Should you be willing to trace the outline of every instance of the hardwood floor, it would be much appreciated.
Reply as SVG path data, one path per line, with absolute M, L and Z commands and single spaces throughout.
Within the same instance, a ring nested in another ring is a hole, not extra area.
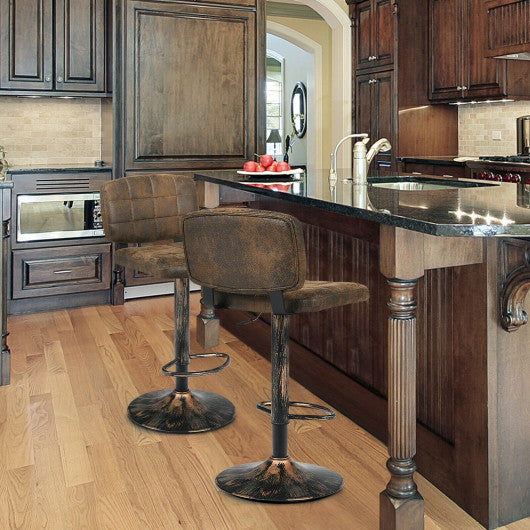
M 220 374 L 191 380 L 191 386 L 221 393 L 233 401 L 238 412 L 235 422 L 216 432 L 191 435 L 165 435 L 135 427 L 126 417 L 126 405 L 140 393 L 172 386 L 159 367 L 172 358 L 172 296 L 129 301 L 123 306 L 100 306 L 9 317 L 9 345 L 12 352 L 12 383 L 0 390 L 0 528 L 101 529 L 304 529 L 378 529 L 378 494 L 386 486 L 386 449 L 381 443 L 340 414 L 334 422 L 292 422 L 290 428 L 290 454 L 295 459 L 325 465 L 342 473 L 346 484 L 339 494 L 316 502 L 287 505 L 270 505 L 240 500 L 217 491 L 213 480 L 217 473 L 231 465 L 265 459 L 270 455 L 270 417 L 255 410 L 255 403 L 269 397 L 269 363 L 223 330 L 219 350 L 232 354 L 232 365 Z M 482 527 L 419 475 L 417 481 L 426 501 L 426 529 L 469 529 Z M 291 399 L 321 402 L 295 382 L 291 384 Z M 530 529 L 530 518 L 508 526 L 512 530 Z M 198 294 L 192 294 L 192 314 L 198 313 Z M 192 350 L 200 350 L 194 340 L 194 321 L 192 317 Z

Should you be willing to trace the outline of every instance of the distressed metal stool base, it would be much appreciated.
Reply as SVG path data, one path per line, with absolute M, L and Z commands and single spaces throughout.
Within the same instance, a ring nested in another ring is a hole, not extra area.
M 327 468 L 311 464 L 295 462 L 289 458 L 275 458 L 271 457 L 265 461 L 240 465 L 225 470 L 216 477 L 216 484 L 220 489 L 229 494 L 251 500 L 269 502 L 283 503 L 309 501 L 329 496 L 341 490 L 343 486 L 343 479 L 341 475 Z
M 133 400 L 128 407 L 128 416 L 133 422 L 142 427 L 149 429 L 167 433 L 182 434 L 204 432 L 218 429 L 230 423 L 235 417 L 235 407 L 229 400 L 217 394 L 201 390 L 190 390 L 186 392 L 179 392 L 173 389 L 165 389 L 144 394 Z

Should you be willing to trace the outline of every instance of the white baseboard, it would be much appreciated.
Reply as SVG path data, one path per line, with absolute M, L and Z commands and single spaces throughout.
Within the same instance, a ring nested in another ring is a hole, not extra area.
M 124 287 L 124 300 L 130 299 L 166 295 L 174 293 L 174 282 L 163 283 Z M 192 282 L 190 282 L 190 290 L 191 292 L 200 290 L 200 287 Z

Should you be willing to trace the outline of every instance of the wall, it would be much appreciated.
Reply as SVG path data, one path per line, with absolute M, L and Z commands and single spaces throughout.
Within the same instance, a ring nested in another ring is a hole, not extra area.
M 517 101 L 516 102 L 464 105 L 459 106 L 458 114 L 459 146 L 459 156 L 505 156 L 517 154 L 516 135 L 516 118 L 525 115 L 530 115 L 530 101 Z M 495 132 L 500 133 L 501 140 L 491 138 Z
M 267 34 L 267 49 L 273 50 L 279 54 L 284 58 L 284 74 L 283 78 L 284 86 L 283 113 L 283 123 L 284 137 L 293 130 L 291 124 L 290 107 L 291 95 L 296 83 L 301 80 L 307 88 L 308 103 L 313 102 L 313 88 L 314 70 L 313 57 L 308 53 L 287 41 L 274 35 Z M 312 153 L 308 153 L 308 141 L 317 131 L 308 128 L 307 134 L 301 139 L 295 138 L 295 142 L 290 153 L 289 160 L 292 165 L 306 165 L 310 160 Z M 313 108 L 308 106 L 307 114 L 309 118 L 313 113 Z M 278 146 L 278 151 L 282 150 L 282 146 Z
M 0 121 L 2 125 L 0 132 L 0 145 L 5 146 L 7 162 L 16 167 L 32 165 L 82 164 L 93 165 L 94 161 L 101 159 L 101 104 L 98 98 L 67 99 L 63 98 L 31 98 L 8 96 L 0 96 Z
M 268 17 L 268 19 L 288 27 L 306 36 L 317 43 L 322 47 L 322 87 L 321 100 L 316 102 L 316 104 L 321 104 L 322 112 L 321 143 L 322 147 L 321 152 L 321 159 L 325 165 L 329 164 L 329 154 L 332 149 L 331 124 L 331 36 L 331 30 L 327 23 L 323 21 L 315 20 L 299 19 L 287 17 Z M 290 87 L 286 82 L 286 92 L 290 92 L 294 86 Z M 309 92 L 313 84 L 308 82 L 306 85 Z M 308 127 L 311 128 L 311 117 L 308 115 Z M 319 134 L 313 129 L 310 133 L 308 128 L 308 134 Z

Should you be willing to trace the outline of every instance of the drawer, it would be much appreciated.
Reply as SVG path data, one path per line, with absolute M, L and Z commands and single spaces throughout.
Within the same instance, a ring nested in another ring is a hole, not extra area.
M 111 280 L 111 244 L 96 244 L 67 247 L 58 247 L 42 249 L 16 250 L 12 252 L 12 299 L 31 297 L 95 291 L 109 289 Z

